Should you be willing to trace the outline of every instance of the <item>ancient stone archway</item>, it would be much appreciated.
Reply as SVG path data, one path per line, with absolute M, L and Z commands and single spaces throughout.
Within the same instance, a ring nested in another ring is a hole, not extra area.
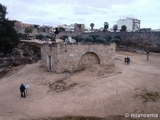
M 92 52 L 88 52 L 84 54 L 81 58 L 79 62 L 79 67 L 86 67 L 90 66 L 94 64 L 100 64 L 100 60 L 98 56 L 96 56 L 98 55 Z

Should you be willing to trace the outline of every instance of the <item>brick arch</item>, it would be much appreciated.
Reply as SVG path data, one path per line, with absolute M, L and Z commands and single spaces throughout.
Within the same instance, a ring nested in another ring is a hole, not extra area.
M 100 60 L 97 54 L 93 52 L 87 52 L 83 55 L 82 56 L 79 62 L 79 67 L 85 67 L 90 66 L 94 64 L 100 64 Z

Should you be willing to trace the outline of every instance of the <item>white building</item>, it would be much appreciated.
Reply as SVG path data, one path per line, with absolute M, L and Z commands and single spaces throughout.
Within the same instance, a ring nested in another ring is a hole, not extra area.
M 67 25 L 65 24 L 63 25 L 59 25 L 56 27 L 63 28 L 66 30 L 64 31 L 74 31 L 74 24 Z
M 127 31 L 131 32 L 129 31 L 135 31 L 140 29 L 140 20 L 132 18 L 127 18 L 125 19 L 120 19 L 117 21 L 118 29 L 122 29 L 121 28 L 124 24 L 127 28 Z

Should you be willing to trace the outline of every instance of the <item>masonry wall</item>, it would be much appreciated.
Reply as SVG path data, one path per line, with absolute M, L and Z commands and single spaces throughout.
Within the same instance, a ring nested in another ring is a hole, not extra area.
M 104 37 L 107 35 L 110 35 L 112 38 L 116 36 L 120 36 L 122 39 L 122 41 L 133 41 L 141 43 L 146 42 L 153 44 L 160 44 L 160 32 L 99 32 L 83 33 L 72 32 L 64 31 L 66 32 L 62 32 L 61 31 L 60 36 L 66 35 L 70 36 L 74 36 L 78 34 L 82 34 L 82 36 L 87 36 L 91 34 L 96 34 L 101 36 Z
M 112 38 L 116 36 L 120 36 L 123 42 L 124 41 L 129 41 L 127 40 L 131 41 L 141 43 L 147 42 L 153 44 L 160 44 L 160 32 L 99 32 L 95 33 L 89 33 L 92 34 L 99 34 L 97 35 L 103 36 L 110 35 Z M 87 34 L 83 34 L 85 37 L 85 35 L 88 36 Z
M 50 33 L 48 29 L 45 29 L 45 33 L 42 29 L 44 28 L 40 28 L 39 32 L 37 28 L 32 28 L 32 33 L 29 34 L 29 36 L 41 35 L 39 34 L 46 36 L 46 35 L 50 35 Z M 19 33 L 25 34 L 24 30 L 25 32 L 25 27 L 20 28 L 16 29 L 18 30 L 18 34 Z
M 72 72 L 83 68 L 84 67 L 89 66 L 93 64 L 100 64 L 104 66 L 110 65 L 114 65 L 115 63 L 115 44 L 113 43 L 109 45 L 97 44 L 89 44 L 91 45 L 84 44 L 86 45 L 78 44 L 73 44 L 58 43 L 54 44 L 43 44 L 41 47 L 41 51 L 42 61 L 41 65 L 51 71 L 59 73 L 61 72 L 68 71 Z M 50 59 L 52 60 L 49 60 Z

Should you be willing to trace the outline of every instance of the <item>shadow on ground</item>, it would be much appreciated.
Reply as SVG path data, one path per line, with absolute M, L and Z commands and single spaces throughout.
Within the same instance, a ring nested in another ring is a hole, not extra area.
M 63 117 L 51 118 L 52 117 L 44 118 L 30 119 L 20 119 L 23 120 L 137 120 L 137 119 L 131 118 L 125 118 L 124 116 L 120 115 L 117 115 L 113 116 L 109 116 L 104 118 L 96 117 L 91 117 L 87 116 L 89 117 L 79 116 L 67 116 Z M 139 120 L 144 120 L 143 117 L 142 119 L 138 119 Z

